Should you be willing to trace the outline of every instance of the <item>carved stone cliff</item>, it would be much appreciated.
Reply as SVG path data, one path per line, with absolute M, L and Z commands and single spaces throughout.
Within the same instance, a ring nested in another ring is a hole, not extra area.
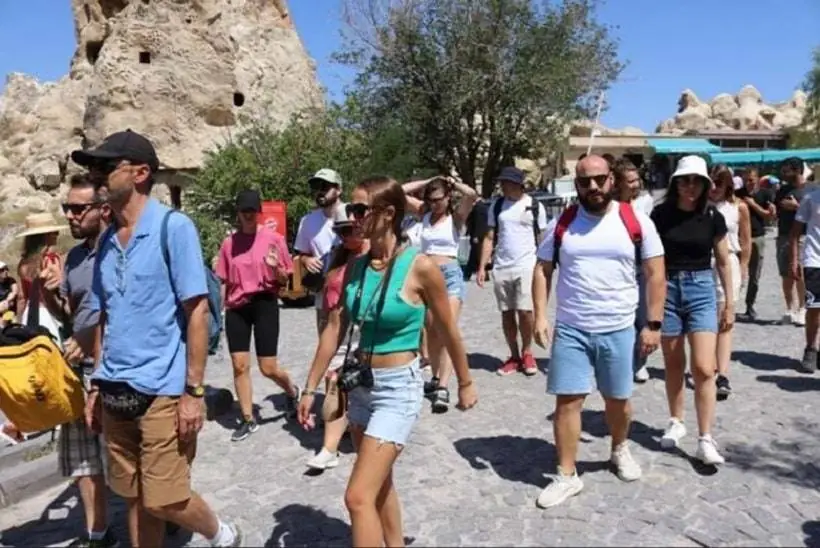
M 224 142 L 241 127 L 243 116 L 267 119 L 274 127 L 285 125 L 293 114 L 309 107 L 321 107 L 323 99 L 315 68 L 293 26 L 285 0 L 72 0 L 77 45 L 68 75 L 57 82 L 41 84 L 31 77 L 15 73 L 8 77 L 4 94 L 0 98 L 0 209 L 46 209 L 71 169 L 67 156 L 73 148 L 98 143 L 106 134 L 128 128 L 144 133 L 154 142 L 164 168 L 190 170 L 201 166 L 204 151 Z

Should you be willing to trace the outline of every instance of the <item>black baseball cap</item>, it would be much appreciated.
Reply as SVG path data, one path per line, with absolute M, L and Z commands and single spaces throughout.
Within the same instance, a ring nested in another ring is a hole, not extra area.
M 236 207 L 237 211 L 254 211 L 258 213 L 262 211 L 261 198 L 258 191 L 250 189 L 246 189 L 239 192 L 236 199 Z
M 79 165 L 88 168 L 101 161 L 112 160 L 126 160 L 136 163 L 148 165 L 152 172 L 157 172 L 159 168 L 159 161 L 153 145 L 147 138 L 129 129 L 124 131 L 111 134 L 104 139 L 100 145 L 95 148 L 82 150 L 76 150 L 71 153 L 72 160 Z

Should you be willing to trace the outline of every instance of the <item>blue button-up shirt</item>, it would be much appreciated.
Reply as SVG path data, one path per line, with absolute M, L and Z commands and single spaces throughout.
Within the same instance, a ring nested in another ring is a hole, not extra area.
M 193 222 L 185 215 L 177 213 L 170 214 L 168 226 L 168 244 L 170 272 L 164 261 L 160 240 L 161 225 L 165 214 L 171 209 L 150 198 L 143 210 L 126 247 L 120 246 L 114 226 L 103 234 L 95 261 L 90 306 L 94 310 L 102 310 L 106 313 L 101 362 L 93 378 L 127 383 L 140 392 L 151 395 L 174 396 L 183 394 L 187 369 L 187 352 L 184 311 L 179 303 L 208 293 L 200 242 Z

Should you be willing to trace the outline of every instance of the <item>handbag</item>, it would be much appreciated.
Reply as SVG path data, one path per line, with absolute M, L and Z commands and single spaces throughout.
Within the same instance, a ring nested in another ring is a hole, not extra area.
M 97 380 L 93 382 L 99 389 L 100 396 L 104 410 L 118 420 L 131 421 L 141 418 L 154 402 L 156 396 L 141 393 L 125 382 Z

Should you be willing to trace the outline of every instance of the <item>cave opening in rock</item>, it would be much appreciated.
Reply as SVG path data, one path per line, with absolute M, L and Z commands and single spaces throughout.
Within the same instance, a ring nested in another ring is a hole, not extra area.
M 238 107 L 242 107 L 244 105 L 245 101 L 245 97 L 243 93 L 239 92 L 235 92 L 233 95 L 233 102 L 234 106 Z
M 151 62 L 151 53 L 146 51 L 143 51 L 139 53 L 139 63 L 142 64 L 150 64 Z
M 100 3 L 100 7 L 103 14 L 106 19 L 111 18 L 115 16 L 127 6 L 129 0 L 102 0 Z
M 90 64 L 95 64 L 99 57 L 103 43 L 102 41 L 89 41 L 86 45 L 85 50 L 87 59 Z

